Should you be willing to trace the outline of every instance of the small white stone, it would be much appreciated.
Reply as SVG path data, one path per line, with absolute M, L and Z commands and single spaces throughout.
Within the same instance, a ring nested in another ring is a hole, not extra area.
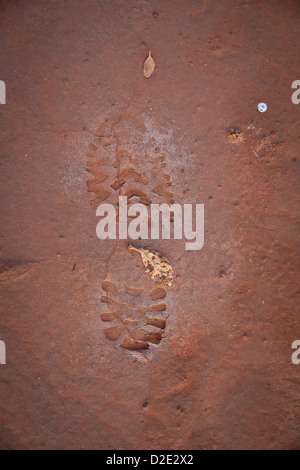
M 260 103 L 259 103 L 257 107 L 259 112 L 263 113 L 267 111 L 267 104 L 262 102 Z

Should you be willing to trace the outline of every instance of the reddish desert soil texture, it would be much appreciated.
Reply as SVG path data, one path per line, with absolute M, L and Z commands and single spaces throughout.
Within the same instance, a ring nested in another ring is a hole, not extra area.
M 1 138 L 1 301 L 0 338 L 7 346 L 7 364 L 0 366 L 1 425 L 0 448 L 7 449 L 295 449 L 300 447 L 300 365 L 291 364 L 292 342 L 300 338 L 299 295 L 299 133 L 300 107 L 291 103 L 292 81 L 299 79 L 299 47 L 300 5 L 297 0 L 151 1 L 34 1 L 2 0 L 0 18 L 1 79 L 7 83 L 7 104 L 0 106 Z M 94 131 L 107 118 L 129 146 L 139 145 L 140 168 L 143 164 L 143 146 L 159 145 L 176 203 L 205 203 L 205 244 L 201 251 L 187 252 L 182 241 L 160 240 L 148 243 L 173 263 L 176 285 L 167 295 L 167 321 L 162 340 L 143 355 L 120 348 L 118 340 L 110 340 L 102 333 L 106 325 L 100 320 L 102 280 L 127 278 L 135 270 L 135 280 L 150 289 L 152 281 L 145 275 L 139 256 L 126 251 L 127 241 L 120 241 L 117 251 L 113 242 L 97 240 L 95 233 L 97 220 L 86 185 L 89 142 L 97 142 Z M 157 66 L 151 78 L 145 79 L 141 69 L 150 49 Z M 269 110 L 263 114 L 257 112 L 257 102 L 266 101 Z

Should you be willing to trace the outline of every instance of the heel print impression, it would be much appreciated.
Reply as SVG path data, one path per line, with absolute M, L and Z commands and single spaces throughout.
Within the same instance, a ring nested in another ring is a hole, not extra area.
M 102 312 L 100 315 L 102 321 L 111 323 L 103 329 L 105 336 L 111 340 L 119 340 L 119 345 L 123 348 L 130 350 L 145 350 L 149 348 L 149 343 L 157 345 L 162 339 L 166 321 L 163 315 L 167 308 L 166 303 L 158 301 L 166 296 L 166 291 L 162 288 L 154 288 L 148 296 L 144 289 L 131 286 L 125 283 L 118 286 L 114 283 L 109 281 L 102 281 L 102 289 L 106 292 L 101 297 L 101 302 L 107 305 L 108 311 Z

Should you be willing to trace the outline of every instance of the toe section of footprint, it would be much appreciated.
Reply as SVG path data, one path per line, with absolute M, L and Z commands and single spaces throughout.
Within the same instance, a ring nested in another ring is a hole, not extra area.
M 88 192 L 93 194 L 90 204 L 94 208 L 105 201 L 109 203 L 115 201 L 115 197 L 120 195 L 127 196 L 129 205 L 138 201 L 146 205 L 153 203 L 174 203 L 174 194 L 172 190 L 172 183 L 170 174 L 166 170 L 165 156 L 160 153 L 160 149 L 151 133 L 140 118 L 128 112 L 119 112 L 99 124 L 94 134 L 93 140 L 88 144 L 86 170 L 90 175 L 86 182 Z

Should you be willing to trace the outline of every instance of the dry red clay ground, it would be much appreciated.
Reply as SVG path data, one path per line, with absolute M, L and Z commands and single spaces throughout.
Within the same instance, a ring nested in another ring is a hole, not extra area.
M 0 339 L 6 342 L 8 364 L 0 366 L 1 419 L 0 446 L 5 449 L 295 449 L 300 447 L 299 377 L 300 366 L 291 363 L 292 341 L 300 339 L 298 238 L 299 130 L 300 107 L 291 102 L 292 82 L 299 78 L 299 40 L 300 6 L 297 0 L 153 1 L 34 1 L 2 0 L 0 18 L 1 78 L 7 86 L 7 104 L 0 107 L 1 133 L 1 296 Z M 176 285 L 161 299 L 155 298 L 153 281 L 145 273 L 139 254 L 127 251 L 127 242 L 99 241 L 96 236 L 95 204 L 105 196 L 114 203 L 123 189 L 135 192 L 144 185 L 144 194 L 150 201 L 164 200 L 205 205 L 205 242 L 202 250 L 187 253 L 182 240 L 156 240 L 146 243 L 172 261 Z M 137 353 L 120 346 L 125 336 L 133 333 L 141 312 L 163 303 L 153 309 L 160 322 L 149 348 Z M 151 49 L 157 67 L 149 80 L 142 75 L 143 63 Z M 109 330 L 115 309 L 122 318 L 125 330 Z M 257 102 L 267 102 L 268 112 L 258 113 Z M 124 185 L 119 171 L 126 168 Z

